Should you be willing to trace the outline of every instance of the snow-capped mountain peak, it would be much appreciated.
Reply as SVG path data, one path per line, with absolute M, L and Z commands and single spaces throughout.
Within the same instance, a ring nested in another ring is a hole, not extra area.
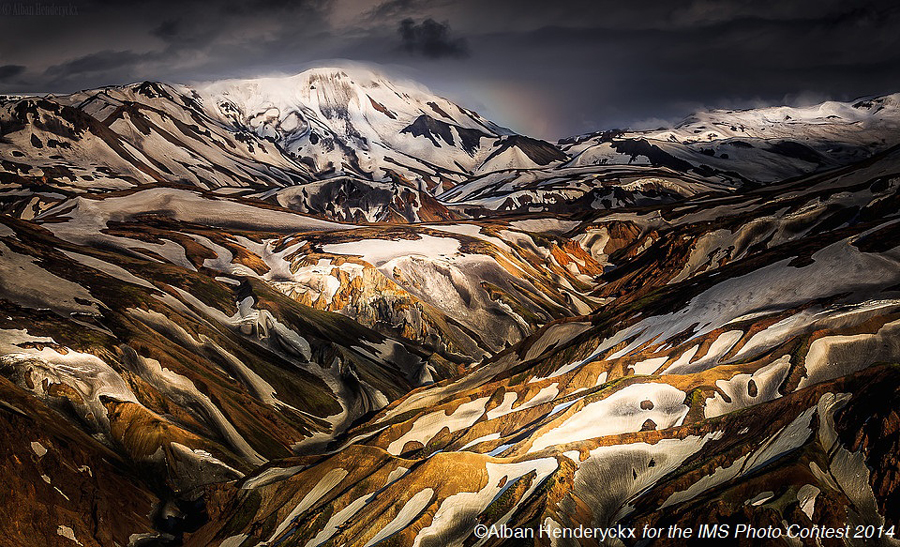
M 203 103 L 224 122 L 250 129 L 259 136 L 278 142 L 291 154 L 310 158 L 318 170 L 357 171 L 371 173 L 378 179 L 386 179 L 393 163 L 395 171 L 405 176 L 417 173 L 433 176 L 435 185 L 441 176 L 475 172 L 491 152 L 497 138 L 514 133 L 415 84 L 396 82 L 380 73 L 360 68 L 325 68 L 311 69 L 294 76 L 243 80 L 226 80 L 198 86 L 197 91 Z
M 735 172 L 746 181 L 770 182 L 804 173 L 853 163 L 889 147 L 900 128 L 900 93 L 880 97 L 849 102 L 828 101 L 807 107 L 777 106 L 745 110 L 710 110 L 696 112 L 672 127 L 646 131 L 606 132 L 590 134 L 560 141 L 561 148 L 572 157 L 571 166 L 630 163 L 664 165 L 681 170 L 689 168 L 702 175 L 734 178 Z

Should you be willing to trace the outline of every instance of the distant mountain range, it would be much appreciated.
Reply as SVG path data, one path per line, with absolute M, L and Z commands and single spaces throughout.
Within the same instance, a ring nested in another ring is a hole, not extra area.
M 355 222 L 440 220 L 496 212 L 558 211 L 562 202 L 603 209 L 619 203 L 645 203 L 755 183 L 765 183 L 854 163 L 888 147 L 900 126 L 900 94 L 850 104 L 830 102 L 807 108 L 781 107 L 747 111 L 699 112 L 674 128 L 643 132 L 609 131 L 566 139 L 554 144 L 518 135 L 416 85 L 394 83 L 382 75 L 359 68 L 319 68 L 286 78 L 220 81 L 193 88 L 151 82 L 92 90 L 65 96 L 6 98 L 0 105 L 2 180 L 48 187 L 65 196 L 92 190 L 123 189 L 147 184 L 170 183 L 260 198 L 301 212 Z M 623 179 L 625 166 L 655 167 L 628 171 L 627 184 L 605 184 L 604 178 Z M 46 195 L 29 206 L 35 215 L 55 202 Z

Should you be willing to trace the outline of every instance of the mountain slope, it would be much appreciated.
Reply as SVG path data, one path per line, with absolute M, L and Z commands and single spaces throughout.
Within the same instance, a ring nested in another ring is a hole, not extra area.
M 282 461 L 238 484 L 215 489 L 216 519 L 193 536 L 189 545 L 228 539 L 238 544 L 371 545 L 383 540 L 405 545 L 440 545 L 475 542 L 474 524 L 535 527 L 696 525 L 717 522 L 838 526 L 896 524 L 891 502 L 897 488 L 891 451 L 898 443 L 894 419 L 900 384 L 897 372 L 900 270 L 897 231 L 900 194 L 900 152 L 894 149 L 853 168 L 721 198 L 703 197 L 658 209 L 604 214 L 580 228 L 582 245 L 611 266 L 596 293 L 612 299 L 594 314 L 554 322 L 464 376 L 412 392 L 352 431 L 331 456 L 315 462 Z M 285 478 L 260 482 L 257 478 L 291 466 Z M 626 225 L 634 228 L 630 237 L 613 242 Z M 495 536 L 483 544 L 510 544 Z
M 236 230 L 243 244 L 261 254 L 282 230 L 335 229 L 340 225 L 178 190 L 160 188 L 90 199 L 79 198 L 46 213 L 46 223 L 38 224 L 0 217 L 4 319 L 0 328 L 3 376 L 67 416 L 73 423 L 162 477 L 175 492 L 239 475 L 269 458 L 289 455 L 304 445 L 329 439 L 356 420 L 413 388 L 456 373 L 456 367 L 431 350 L 383 336 L 344 317 L 301 306 L 275 290 L 260 277 L 228 276 L 209 266 L 218 262 L 216 251 L 228 254 L 250 271 L 266 272 L 265 261 L 245 248 L 222 237 L 225 230 Z M 240 228 L 242 215 L 252 215 L 254 228 Z

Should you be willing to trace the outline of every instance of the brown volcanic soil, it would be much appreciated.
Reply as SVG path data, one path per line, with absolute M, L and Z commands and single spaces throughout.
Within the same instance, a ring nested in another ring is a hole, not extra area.
M 70 547 L 75 543 L 63 535 L 66 527 L 74 533 L 74 537 L 86 547 L 105 547 L 117 544 L 127 545 L 132 534 L 153 533 L 152 515 L 157 498 L 138 478 L 136 470 L 128 465 L 115 453 L 72 426 L 61 416 L 33 397 L 26 395 L 4 378 L 0 378 L 0 507 L 0 544 L 21 547 Z

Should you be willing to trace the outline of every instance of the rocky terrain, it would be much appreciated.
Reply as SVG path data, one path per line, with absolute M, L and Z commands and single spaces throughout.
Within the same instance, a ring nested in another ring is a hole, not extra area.
M 896 96 L 794 109 L 699 113 L 674 128 L 649 132 L 605 132 L 548 143 L 515 134 L 426 90 L 357 69 L 317 69 L 290 78 L 217 82 L 194 88 L 152 82 L 48 97 L 7 97 L 0 104 L 0 419 L 4 494 L 0 533 L 16 546 L 522 545 L 521 540 L 474 536 L 476 525 L 547 529 L 724 524 L 885 527 L 897 525 L 900 376 L 900 114 Z M 637 539 L 539 539 L 541 545 L 638 545 Z M 894 545 L 891 537 L 821 544 Z M 816 545 L 816 541 L 778 539 L 771 544 Z M 664 537 L 650 544 L 684 544 Z

